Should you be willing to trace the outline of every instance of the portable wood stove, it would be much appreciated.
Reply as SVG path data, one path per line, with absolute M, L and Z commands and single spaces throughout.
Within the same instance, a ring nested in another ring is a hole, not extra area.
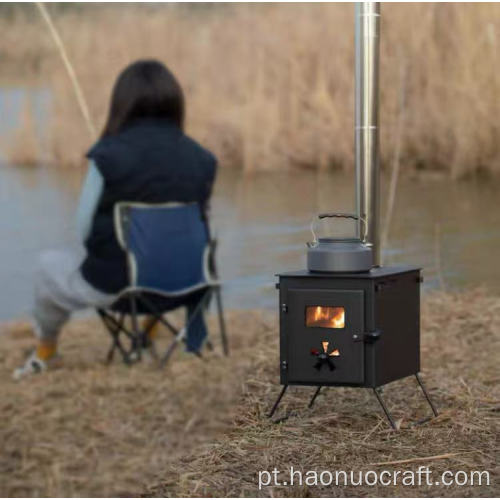
M 274 414 L 289 385 L 317 386 L 308 407 L 313 404 L 323 386 L 367 387 L 373 390 L 392 427 L 397 428 L 381 394 L 381 386 L 408 376 L 415 376 L 435 416 L 438 414 L 419 375 L 420 365 L 420 284 L 422 280 L 419 267 L 410 266 L 380 266 L 379 223 L 378 78 L 379 30 L 380 8 L 378 2 L 361 2 L 356 5 L 356 82 L 355 141 L 357 214 L 332 213 L 320 214 L 318 218 L 349 218 L 356 221 L 356 235 L 349 238 L 317 238 L 313 221 L 311 228 L 314 240 L 308 244 L 308 270 L 279 274 L 280 316 L 280 377 L 283 388 L 270 413 Z
M 411 375 L 415 376 L 435 416 L 437 411 L 431 400 L 419 375 L 420 367 L 420 269 L 412 266 L 388 266 L 357 273 L 315 273 L 307 271 L 283 273 L 279 277 L 280 329 L 280 379 L 283 388 L 269 415 L 273 415 L 289 385 L 317 386 L 309 404 L 311 408 L 322 387 L 335 386 L 363 387 L 372 389 L 392 427 L 396 428 L 395 422 L 384 401 L 380 389 L 385 384 Z

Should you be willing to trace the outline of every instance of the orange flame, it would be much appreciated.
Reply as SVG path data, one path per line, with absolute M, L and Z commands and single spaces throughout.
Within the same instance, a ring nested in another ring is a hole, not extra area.
M 306 318 L 306 326 L 313 326 L 329 328 L 345 328 L 345 309 L 342 307 L 331 307 L 313 306 L 311 307 L 307 307 Z
M 326 355 L 333 357 L 340 356 L 340 354 L 339 349 L 335 349 L 330 352 L 328 355 L 328 352 L 329 341 L 322 341 L 323 350 Z

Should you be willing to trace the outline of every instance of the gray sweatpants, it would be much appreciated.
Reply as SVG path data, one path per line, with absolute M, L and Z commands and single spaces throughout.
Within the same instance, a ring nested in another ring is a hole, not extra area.
M 51 250 L 43 252 L 40 256 L 38 268 L 35 280 L 35 304 L 33 314 L 37 336 L 43 340 L 56 340 L 61 328 L 68 320 L 72 312 L 92 307 L 107 307 L 116 299 L 116 295 L 109 295 L 95 289 L 82 277 L 79 268 L 82 261 L 82 255 L 77 252 L 66 250 Z

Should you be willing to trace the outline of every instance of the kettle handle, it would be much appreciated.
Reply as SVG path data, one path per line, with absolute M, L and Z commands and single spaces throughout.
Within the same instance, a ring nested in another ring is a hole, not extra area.
M 321 220 L 325 218 L 345 218 L 349 219 L 358 220 L 362 223 L 364 228 L 362 240 L 363 243 L 366 242 L 367 230 L 367 224 L 365 219 L 361 217 L 356 214 L 344 213 L 339 213 L 329 212 L 327 213 L 321 213 L 317 215 L 317 219 Z M 307 245 L 312 248 L 318 244 L 318 240 L 316 235 L 315 228 L 316 217 L 313 217 L 310 227 L 313 237 L 313 241 Z

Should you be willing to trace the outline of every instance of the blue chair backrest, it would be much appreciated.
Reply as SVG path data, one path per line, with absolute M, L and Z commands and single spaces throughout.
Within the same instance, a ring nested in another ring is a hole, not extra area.
M 122 245 L 129 253 L 129 260 L 131 284 L 133 286 L 159 290 L 166 293 L 174 294 L 207 282 L 206 269 L 206 260 L 208 248 L 208 239 L 207 228 L 198 203 L 150 205 L 120 203 L 117 207 L 117 233 Z

